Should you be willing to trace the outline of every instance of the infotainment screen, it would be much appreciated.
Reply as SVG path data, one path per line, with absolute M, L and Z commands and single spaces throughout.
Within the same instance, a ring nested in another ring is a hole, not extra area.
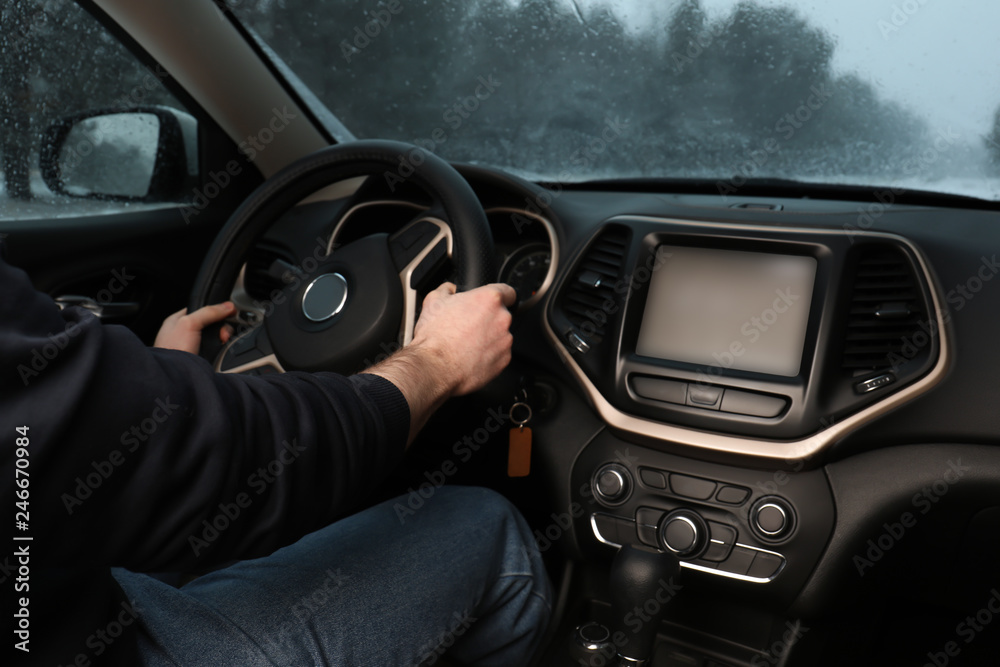
M 817 263 L 813 257 L 663 245 L 658 247 L 637 344 L 637 353 L 648 357 L 792 377 L 799 373 Z

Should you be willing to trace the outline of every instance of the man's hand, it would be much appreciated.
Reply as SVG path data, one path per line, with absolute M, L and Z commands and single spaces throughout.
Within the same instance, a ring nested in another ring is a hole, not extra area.
M 511 359 L 512 336 L 509 331 L 511 316 L 506 307 L 516 302 L 516 291 L 506 284 L 490 284 L 462 293 L 456 293 L 456 285 L 446 282 L 427 296 L 410 345 L 383 362 L 365 371 L 387 378 L 400 389 L 409 404 L 411 416 L 410 442 L 434 411 L 449 397 L 469 393 L 482 387 L 499 374 Z
M 411 347 L 441 361 L 440 379 L 447 384 L 449 395 L 463 395 L 483 387 L 506 367 L 511 358 L 512 337 L 509 331 L 511 316 L 506 307 L 515 303 L 516 291 L 507 284 L 491 284 L 457 295 L 455 284 L 445 283 L 426 296 L 420 317 L 415 326 Z
M 221 321 L 232 315 L 236 312 L 236 306 L 228 301 L 223 303 L 203 307 L 191 314 L 187 314 L 187 309 L 183 309 L 169 316 L 163 323 L 155 339 L 154 347 L 179 350 L 197 354 L 201 343 L 202 330 L 206 327 Z M 232 334 L 232 330 L 228 327 L 223 327 L 218 334 L 222 343 L 227 343 Z

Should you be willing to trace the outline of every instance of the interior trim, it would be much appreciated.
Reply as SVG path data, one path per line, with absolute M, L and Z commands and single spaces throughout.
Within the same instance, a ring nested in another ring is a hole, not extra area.
M 937 323 L 939 355 L 936 363 L 929 373 L 912 384 L 808 437 L 791 441 L 768 440 L 695 430 L 630 415 L 614 407 L 598 390 L 583 371 L 552 328 L 549 316 L 544 317 L 544 331 L 562 361 L 571 372 L 600 416 L 611 428 L 668 443 L 712 451 L 791 463 L 813 457 L 862 426 L 927 392 L 943 379 L 951 363 L 950 334 L 942 318 L 943 306 L 940 288 L 924 254 L 909 239 L 890 233 L 865 231 L 865 236 L 885 239 L 906 246 L 914 255 L 929 286 L 934 316 Z M 774 227 L 733 223 L 688 221 L 679 219 L 628 215 L 611 217 L 605 223 L 626 223 L 633 221 L 674 224 L 711 229 L 775 232 Z M 808 235 L 839 233 L 837 229 L 780 227 L 780 231 Z
M 517 214 L 532 218 L 542 224 L 549 238 L 551 259 L 549 269 L 539 289 L 535 295 L 521 303 L 519 307 L 529 307 L 534 305 L 542 299 L 554 281 L 558 271 L 559 245 L 557 235 L 553 224 L 547 218 L 523 209 L 500 206 L 484 210 L 487 216 L 493 213 L 504 213 Z

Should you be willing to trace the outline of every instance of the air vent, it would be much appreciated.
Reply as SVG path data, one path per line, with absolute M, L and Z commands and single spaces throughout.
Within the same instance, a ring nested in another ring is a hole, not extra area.
M 855 276 L 846 334 L 842 366 L 846 372 L 856 377 L 890 369 L 901 359 L 905 358 L 905 347 L 921 330 L 920 323 L 925 319 L 927 310 L 912 264 L 902 250 L 889 246 L 871 246 L 862 249 Z
M 561 309 L 577 331 L 593 343 L 600 343 L 606 334 L 608 324 L 617 308 L 608 313 L 608 301 L 618 304 L 622 294 L 616 287 L 622 277 L 624 261 L 628 248 L 628 229 L 615 226 L 604 230 L 586 252 L 561 298 Z
M 283 278 L 289 270 L 295 270 L 294 266 L 288 262 L 284 255 L 276 249 L 263 245 L 258 245 L 253 250 L 247 262 L 244 280 L 244 287 L 248 294 L 254 298 L 263 300 L 270 299 L 275 290 L 281 290 L 286 284 Z

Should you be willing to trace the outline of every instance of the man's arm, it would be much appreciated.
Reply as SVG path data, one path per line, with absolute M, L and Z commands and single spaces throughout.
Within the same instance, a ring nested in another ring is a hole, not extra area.
M 478 387 L 507 362 L 510 342 L 495 344 L 506 335 L 502 288 L 488 287 L 455 296 L 446 288 L 429 298 L 412 346 L 370 372 L 348 378 L 330 373 L 291 373 L 263 378 L 216 374 L 205 360 L 183 352 L 147 349 L 127 328 L 106 325 L 77 309 L 58 310 L 49 298 L 32 290 L 25 273 L 0 263 L 0 440 L 14 438 L 16 426 L 29 426 L 32 530 L 38 553 L 50 564 L 79 566 L 116 564 L 139 570 L 195 568 L 224 560 L 268 553 L 352 510 L 401 457 L 412 423 L 419 425 L 448 396 Z M 14 480 L 14 447 L 0 446 L 0 469 L 5 479 Z M 490 337 L 472 330 L 454 318 L 494 324 Z M 0 500 L 10 507 L 15 486 L 3 483 Z

